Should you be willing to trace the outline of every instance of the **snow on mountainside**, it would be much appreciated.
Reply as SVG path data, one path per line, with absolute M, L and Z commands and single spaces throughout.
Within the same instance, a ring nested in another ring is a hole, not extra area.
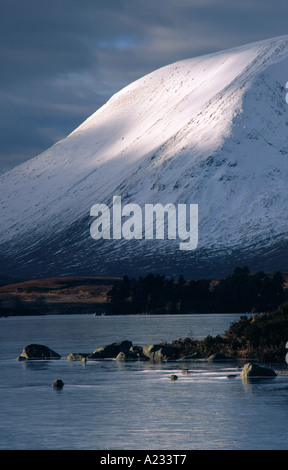
M 67 137 L 42 154 L 8 172 L 0 178 L 1 198 L 0 260 L 2 272 L 31 276 L 75 274 L 119 274 L 155 271 L 175 275 L 182 273 L 193 275 L 220 272 L 222 266 L 234 266 L 237 261 L 267 269 L 283 269 L 287 260 L 284 255 L 288 238 L 287 215 L 288 171 L 288 105 L 285 100 L 285 85 L 288 79 L 288 35 L 188 60 L 183 60 L 162 68 L 136 81 L 119 92 Z M 199 240 L 197 250 L 189 252 L 179 252 L 179 240 L 93 240 L 90 234 L 91 219 L 90 210 L 95 203 L 104 203 L 110 206 L 114 195 L 121 196 L 123 204 L 134 203 L 142 207 L 147 203 L 199 204 Z

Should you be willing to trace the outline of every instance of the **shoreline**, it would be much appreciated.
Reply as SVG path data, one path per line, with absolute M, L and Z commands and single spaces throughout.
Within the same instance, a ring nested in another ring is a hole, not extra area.
M 0 286 L 0 316 L 20 315 L 77 314 L 85 313 L 99 315 L 114 315 L 125 314 L 153 315 L 158 314 L 164 315 L 175 314 L 241 313 L 250 314 L 275 310 L 288 296 L 288 275 L 279 272 L 272 274 L 267 274 L 260 272 L 252 274 L 246 266 L 242 268 L 235 268 L 233 274 L 223 279 L 211 279 L 185 280 L 183 276 L 179 276 L 178 280 L 167 278 L 163 275 L 151 274 L 137 279 L 111 277 L 60 277 L 31 280 Z

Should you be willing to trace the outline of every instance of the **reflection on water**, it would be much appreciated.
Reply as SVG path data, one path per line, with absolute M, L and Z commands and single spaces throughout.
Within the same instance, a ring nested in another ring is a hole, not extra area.
M 283 373 L 274 378 L 245 380 L 240 375 L 243 363 L 214 363 L 203 361 L 183 361 L 162 363 L 144 362 L 120 362 L 113 360 L 78 362 L 65 361 L 65 356 L 71 352 L 91 351 L 98 346 L 120 339 L 130 339 L 135 344 L 149 343 L 160 337 L 173 338 L 186 336 L 185 331 L 197 330 L 197 335 L 202 335 L 201 326 L 205 323 L 204 330 L 224 332 L 229 321 L 215 315 L 205 319 L 181 318 L 178 325 L 177 318 L 168 317 L 151 319 L 149 328 L 149 319 L 136 318 L 133 325 L 133 317 L 113 322 L 105 317 L 100 317 L 98 322 L 91 317 L 24 319 L 3 319 L 1 332 L 0 437 L 0 449 L 145 449 L 149 450 L 158 449 L 287 449 L 288 387 L 288 376 Z M 16 358 L 25 345 L 33 342 L 45 344 L 64 356 L 60 361 L 30 361 L 18 362 Z M 63 390 L 54 390 L 52 384 L 56 378 L 64 381 Z M 170 380 L 171 373 L 177 375 L 178 381 Z

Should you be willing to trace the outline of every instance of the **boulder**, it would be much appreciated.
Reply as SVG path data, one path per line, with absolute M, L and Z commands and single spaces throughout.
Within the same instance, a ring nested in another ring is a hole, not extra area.
M 143 353 L 143 347 L 139 346 L 133 346 L 127 351 L 122 351 L 116 356 L 116 360 L 119 361 L 144 360 L 148 360 L 148 357 L 144 356 Z
M 89 354 L 87 353 L 71 353 L 64 359 L 72 361 L 83 361 L 83 359 L 85 360 Z
M 143 355 L 151 360 L 156 361 L 166 361 L 170 359 L 173 355 L 174 351 L 172 347 L 168 345 L 154 344 L 156 345 L 147 345 L 143 347 L 142 353 Z
M 171 375 L 170 376 L 170 380 L 174 381 L 178 380 L 178 376 L 174 374 L 173 374 Z
M 136 353 L 139 358 L 143 356 L 143 347 L 137 345 L 133 345 L 130 349 L 129 351 L 134 352 L 132 353 Z
M 119 361 L 125 361 L 138 360 L 139 357 L 138 357 L 137 353 L 130 350 L 125 352 L 123 351 L 122 351 L 116 356 L 116 360 Z
M 272 377 L 278 376 L 277 375 L 274 370 L 266 367 L 260 366 L 259 364 L 255 363 L 248 363 L 244 365 L 243 370 L 242 370 L 240 375 L 243 377 L 253 378 L 254 377 L 263 378 L 263 377 L 267 378 Z
M 58 389 L 59 390 L 63 388 L 64 386 L 64 384 L 62 380 L 60 379 L 55 380 L 52 384 L 52 386 L 54 389 Z
M 19 357 L 18 355 L 18 360 L 39 360 L 56 359 L 60 359 L 61 357 L 60 355 L 48 347 L 44 345 L 34 344 L 30 344 L 23 348 L 23 350 Z
M 132 342 L 130 341 L 125 340 L 125 341 L 116 342 L 105 346 L 100 347 L 93 351 L 93 353 L 88 355 L 87 358 L 88 360 L 99 359 L 112 358 L 116 358 L 120 352 L 128 352 L 129 350 L 132 346 Z

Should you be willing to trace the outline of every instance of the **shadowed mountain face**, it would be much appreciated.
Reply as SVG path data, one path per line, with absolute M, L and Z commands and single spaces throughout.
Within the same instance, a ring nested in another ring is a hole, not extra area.
M 2 273 L 28 277 L 71 275 L 140 275 L 152 271 L 176 276 L 181 273 L 190 277 L 226 275 L 236 265 L 248 264 L 250 269 L 287 270 L 287 254 L 288 108 L 285 86 L 288 79 L 288 35 L 255 43 L 218 53 L 178 62 L 160 69 L 136 81 L 116 94 L 101 108 L 66 138 L 39 156 L 15 168 L 0 178 L 1 198 L 0 260 Z M 156 227 L 150 240 L 145 231 L 145 207 L 149 204 L 172 205 L 176 212 L 175 219 L 158 218 L 160 232 L 164 223 L 164 238 L 157 239 Z M 197 220 L 188 218 L 190 205 L 198 205 L 198 244 L 196 249 L 180 250 L 180 226 L 190 230 Z M 95 204 L 106 204 L 111 226 L 105 231 L 103 212 L 89 214 Z M 96 221 L 99 239 L 91 238 L 90 227 Z M 121 197 L 121 208 L 113 207 L 113 196 Z M 184 219 L 178 205 L 186 205 L 188 211 Z M 175 234 L 169 237 L 168 225 L 175 223 Z

